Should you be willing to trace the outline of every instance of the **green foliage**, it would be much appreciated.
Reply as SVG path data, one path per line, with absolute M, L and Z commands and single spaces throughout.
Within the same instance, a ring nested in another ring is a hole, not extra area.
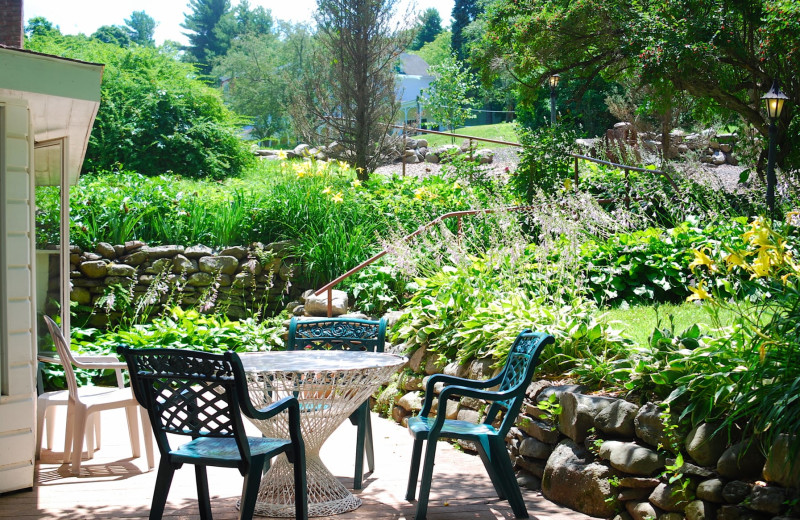
M 124 20 L 130 40 L 137 44 L 145 46 L 155 46 L 154 36 L 154 32 L 156 25 L 156 21 L 144 11 L 133 11 L 130 17 Z
M 431 82 L 429 87 L 422 91 L 426 97 L 425 110 L 432 120 L 444 125 L 452 132 L 455 128 L 463 125 L 464 121 L 473 117 L 469 107 L 474 103 L 468 92 L 476 87 L 476 82 L 469 71 L 463 68 L 460 62 L 456 58 L 454 54 L 437 65 L 430 67 L 429 72 L 434 78 Z
M 562 125 L 556 125 L 541 128 L 533 131 L 519 128 L 520 141 L 523 146 L 518 167 L 510 182 L 518 195 L 530 204 L 538 190 L 550 193 L 562 187 L 567 179 L 573 175 L 572 165 L 574 160 L 567 155 L 572 152 L 575 146 L 576 132 Z
M 96 39 L 104 43 L 115 45 L 121 47 L 128 47 L 131 43 L 129 34 L 123 27 L 111 25 L 103 25 L 96 30 L 91 36 L 94 39 Z
M 417 51 L 427 44 L 434 41 L 437 36 L 442 32 L 441 21 L 441 17 L 439 11 L 435 8 L 429 8 L 419 15 L 419 26 L 417 34 L 409 47 L 410 50 Z
M 439 65 L 451 56 L 452 52 L 450 44 L 451 40 L 451 35 L 450 31 L 442 31 L 435 37 L 433 41 L 429 42 L 422 46 L 419 50 L 410 52 L 419 56 L 424 59 L 429 66 Z
M 230 10 L 230 0 L 190 0 L 188 6 L 190 10 L 185 16 L 185 21 L 180 26 L 187 30 L 186 35 L 190 43 L 186 48 L 188 57 L 199 66 L 200 70 L 205 73 L 209 72 L 214 59 L 224 55 L 227 51 L 229 43 L 219 31 L 218 26 L 223 18 Z
M 218 94 L 198 80 L 192 67 L 181 63 L 153 48 L 136 46 L 125 49 L 80 36 L 47 36 L 30 38 L 28 48 L 36 51 L 105 64 L 101 93 L 101 103 L 90 139 L 84 166 L 85 171 L 114 170 L 120 164 L 129 169 L 154 176 L 169 171 L 193 177 L 205 177 L 217 179 L 239 174 L 253 159 L 236 135 L 235 118 L 223 105 Z
M 471 39 L 466 33 L 467 26 L 474 21 L 483 10 L 482 5 L 476 0 L 455 0 L 451 15 L 452 21 L 451 29 L 452 33 L 451 47 L 453 52 L 459 60 L 466 60 L 468 56 L 468 46 Z

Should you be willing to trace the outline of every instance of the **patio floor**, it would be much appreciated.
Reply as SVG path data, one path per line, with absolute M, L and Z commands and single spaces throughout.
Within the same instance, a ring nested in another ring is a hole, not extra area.
M 61 452 L 43 450 L 36 472 L 36 483 L 34 489 L 0 496 L 0 518 L 33 519 L 147 518 L 157 471 L 146 472 L 145 458 L 131 459 L 125 419 L 122 411 L 111 411 L 103 416 L 103 448 L 95 452 L 95 458 L 83 463 L 80 476 L 72 476 L 60 461 Z M 428 520 L 497 519 L 514 518 L 508 503 L 497 498 L 479 458 L 460 452 L 446 443 L 439 442 L 428 514 Z M 405 429 L 390 421 L 373 415 L 376 470 L 365 477 L 364 489 L 356 493 L 364 503 L 355 511 L 331 517 L 338 520 L 375 519 L 413 519 L 415 504 L 404 500 L 412 439 Z M 355 428 L 346 421 L 323 447 L 322 458 L 326 465 L 349 489 L 352 485 L 355 438 Z M 236 470 L 209 467 L 209 482 L 214 518 L 220 520 L 237 518 L 236 502 L 241 492 L 242 479 Z M 175 474 L 164 517 L 173 520 L 198 518 L 194 472 L 191 466 L 185 466 Z M 587 520 L 591 518 L 549 502 L 538 492 L 522 490 L 531 517 L 540 520 Z M 63 437 L 57 437 L 55 446 L 63 446 Z

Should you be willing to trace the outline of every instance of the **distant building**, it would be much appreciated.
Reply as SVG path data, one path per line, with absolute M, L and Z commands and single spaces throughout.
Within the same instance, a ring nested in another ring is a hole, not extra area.
M 421 123 L 420 114 L 424 122 L 424 104 L 422 90 L 428 88 L 433 79 L 428 73 L 428 64 L 419 56 L 403 52 L 399 57 L 397 79 L 397 88 L 400 101 L 400 116 L 398 124 L 409 124 L 415 126 Z

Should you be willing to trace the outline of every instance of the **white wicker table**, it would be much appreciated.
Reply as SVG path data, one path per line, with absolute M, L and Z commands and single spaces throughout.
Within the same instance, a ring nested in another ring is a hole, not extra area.
M 280 352 L 244 353 L 240 357 L 247 373 L 250 396 L 254 406 L 261 407 L 289 395 L 296 395 L 300 401 L 302 432 L 306 450 L 309 516 L 326 516 L 354 510 L 361 505 L 361 500 L 351 494 L 323 464 L 319 455 L 321 446 L 343 421 L 367 399 L 405 363 L 405 358 L 390 354 L 369 352 L 304 350 Z M 256 514 L 274 517 L 294 517 L 294 485 L 291 464 L 282 456 L 275 461 L 262 481 L 255 510 Z M 289 437 L 288 423 L 282 416 L 266 421 L 252 421 L 267 437 Z

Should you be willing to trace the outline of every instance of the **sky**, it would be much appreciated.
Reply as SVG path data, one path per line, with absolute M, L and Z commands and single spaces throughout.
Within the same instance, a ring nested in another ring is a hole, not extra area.
M 124 21 L 134 11 L 144 11 L 156 20 L 157 24 L 154 35 L 157 45 L 167 40 L 174 40 L 186 45 L 188 41 L 182 33 L 185 29 L 179 26 L 185 20 L 184 13 L 189 12 L 187 0 L 24 0 L 24 15 L 26 22 L 31 18 L 41 16 L 58 26 L 62 33 L 69 34 L 83 33 L 89 35 L 102 25 L 124 25 Z M 274 19 L 296 22 L 310 22 L 316 4 L 316 0 L 250 0 L 250 7 L 262 6 L 271 11 Z M 416 2 L 416 10 L 420 13 L 429 8 L 435 8 L 439 11 L 444 28 L 449 25 L 454 0 L 411 0 Z M 400 0 L 398 10 L 403 13 L 410 0 Z M 240 0 L 232 0 L 231 5 L 237 5 Z

